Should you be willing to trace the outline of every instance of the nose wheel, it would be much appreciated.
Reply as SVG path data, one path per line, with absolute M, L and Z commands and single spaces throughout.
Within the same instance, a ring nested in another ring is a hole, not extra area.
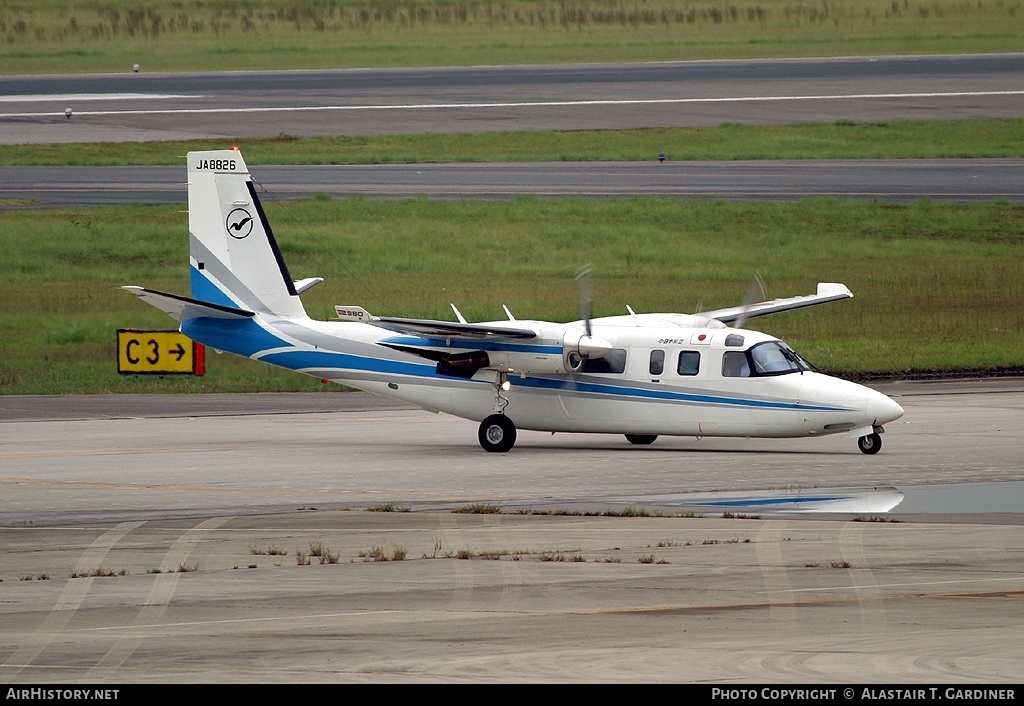
M 516 428 L 513 422 L 507 417 L 501 414 L 492 414 L 482 421 L 478 430 L 478 439 L 481 446 L 485 451 L 503 453 L 509 451 L 516 442 Z
M 858 448 L 862 453 L 870 455 L 876 454 L 880 451 L 882 443 L 881 436 L 877 433 L 873 433 L 858 438 Z

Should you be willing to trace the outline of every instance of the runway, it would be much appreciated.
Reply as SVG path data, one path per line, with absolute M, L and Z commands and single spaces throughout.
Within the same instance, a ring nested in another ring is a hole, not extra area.
M 485 454 L 476 444 L 474 423 L 398 406 L 375 408 L 359 393 L 284 396 L 274 414 L 274 396 L 263 396 L 245 413 L 236 407 L 245 396 L 200 397 L 192 409 L 167 409 L 157 396 L 123 399 L 76 398 L 78 411 L 68 415 L 57 398 L 4 398 L 0 440 L 0 579 L 0 677 L 9 683 L 182 682 L 615 682 L 1012 683 L 1024 677 L 1019 655 L 1024 647 L 1022 513 L 923 511 L 854 518 L 848 515 L 692 514 L 659 504 L 669 495 L 700 490 L 888 485 L 909 491 L 920 485 L 992 483 L 1019 494 L 1019 431 L 1024 425 L 1024 384 L 1004 380 L 887 386 L 908 413 L 887 432 L 881 454 L 863 457 L 845 435 L 813 440 L 660 439 L 651 447 L 633 447 L 615 436 L 523 434 L 510 454 Z M 470 505 L 501 507 L 502 514 L 454 514 Z
M 962 120 L 1020 117 L 1024 87 L 1024 54 L 822 58 L 757 61 L 710 61 L 620 64 L 229 73 L 0 77 L 0 143 L 111 142 L 288 135 L 298 136 L 604 129 L 707 126 L 730 122 L 763 124 L 932 118 Z
M 354 196 L 370 198 L 507 199 L 520 196 L 605 198 L 638 196 L 765 201 L 790 201 L 814 197 L 911 202 L 926 198 L 957 203 L 1024 202 L 1024 160 L 1016 159 L 669 161 L 661 164 L 653 157 L 649 162 L 586 162 L 285 166 L 266 165 L 252 168 L 260 183 L 274 199 L 309 198 L 322 193 L 338 199 Z M 168 167 L 0 167 L 0 209 L 111 204 L 185 204 L 184 166 Z
M 755 61 L 712 61 L 598 65 L 136 75 L 0 77 L 0 143 L 109 142 L 286 135 L 298 136 L 602 129 L 705 126 L 733 122 L 760 124 L 911 119 L 992 119 L 1020 117 L 1024 86 L 1024 54 L 884 57 Z M 1024 197 L 1022 160 L 811 160 L 710 162 L 658 162 L 654 153 L 649 162 L 260 167 L 259 178 L 270 192 L 285 199 L 312 195 L 500 199 L 518 195 L 655 196 L 749 200 L 790 200 L 813 196 L 909 202 L 925 198 L 965 203 L 1001 199 L 1016 203 Z M 0 200 L 9 208 L 61 205 L 184 203 L 184 176 L 179 167 L 4 167 L 0 169 Z

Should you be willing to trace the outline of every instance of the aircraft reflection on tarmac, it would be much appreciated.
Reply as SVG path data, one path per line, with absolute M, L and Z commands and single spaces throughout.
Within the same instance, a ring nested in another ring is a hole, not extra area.
M 966 514 L 987 513 L 1024 513 L 1024 482 L 1020 481 L 941 484 L 896 487 L 886 486 L 855 488 L 810 488 L 798 489 L 667 494 L 615 499 L 617 503 L 634 503 L 690 509 L 697 512 L 780 514 L 795 513 L 899 514 L 932 513 Z
M 644 496 L 643 501 L 647 504 L 691 508 L 697 511 L 727 512 L 792 513 L 884 513 L 892 510 L 904 500 L 904 493 L 894 487 L 871 487 L 873 488 L 791 489 L 784 490 L 671 494 L 655 496 Z

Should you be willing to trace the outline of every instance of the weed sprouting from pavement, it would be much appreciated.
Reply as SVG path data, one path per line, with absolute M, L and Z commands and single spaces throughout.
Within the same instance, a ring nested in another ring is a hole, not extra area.
M 250 553 L 253 555 L 287 555 L 287 551 L 278 547 L 272 545 L 265 548 L 260 548 L 258 545 L 254 544 L 250 547 Z
M 492 504 L 478 503 L 476 504 L 471 504 L 458 508 L 452 510 L 452 513 L 459 514 L 502 514 L 502 507 Z
M 368 507 L 366 511 L 375 512 L 410 512 L 411 508 L 407 506 L 398 505 L 392 502 L 388 502 L 381 505 Z
M 116 571 L 100 567 L 96 567 L 98 568 L 82 572 L 73 572 L 69 574 L 69 578 L 107 577 L 121 576 L 125 576 L 129 574 L 128 569 L 123 569 Z

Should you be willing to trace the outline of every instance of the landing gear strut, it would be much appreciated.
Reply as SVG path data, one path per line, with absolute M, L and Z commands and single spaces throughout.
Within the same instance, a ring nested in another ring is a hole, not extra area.
M 882 443 L 881 436 L 877 433 L 872 433 L 858 438 L 858 448 L 862 453 L 870 455 L 876 454 L 880 451 Z
M 484 419 L 481 423 L 478 430 L 478 439 L 481 446 L 485 451 L 503 453 L 509 451 L 516 442 L 516 429 L 514 423 L 507 417 L 501 414 L 492 414 Z

